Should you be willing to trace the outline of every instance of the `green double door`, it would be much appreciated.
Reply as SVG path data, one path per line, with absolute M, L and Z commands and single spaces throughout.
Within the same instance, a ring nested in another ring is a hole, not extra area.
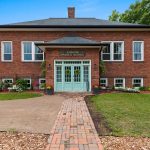
M 56 81 L 55 82 L 55 91 L 58 92 L 85 92 L 90 91 L 90 66 L 88 65 L 84 65 L 81 61 L 81 65 L 80 63 L 68 64 L 63 63 L 58 65 L 56 65 L 55 70 L 56 68 L 55 77 Z

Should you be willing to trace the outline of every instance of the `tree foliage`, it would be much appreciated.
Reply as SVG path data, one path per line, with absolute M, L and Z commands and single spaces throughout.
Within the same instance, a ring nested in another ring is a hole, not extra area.
M 128 9 L 124 12 L 123 13 L 119 13 L 117 10 L 113 10 L 111 16 L 109 16 L 109 20 L 112 21 L 117 21 L 131 23 L 143 24 L 147 24 L 150 25 L 150 0 L 143 0 L 141 1 L 139 0 L 135 2 L 136 3 L 130 5 L 129 9 Z

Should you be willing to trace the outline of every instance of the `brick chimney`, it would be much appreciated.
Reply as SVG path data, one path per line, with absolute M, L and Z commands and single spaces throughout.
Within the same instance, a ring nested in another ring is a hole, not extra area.
M 68 10 L 68 18 L 75 18 L 75 7 L 69 7 Z

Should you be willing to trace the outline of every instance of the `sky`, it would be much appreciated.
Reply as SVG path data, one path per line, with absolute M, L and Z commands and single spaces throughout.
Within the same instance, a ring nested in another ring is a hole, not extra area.
M 112 10 L 116 9 L 116 10 L 120 12 L 124 12 L 130 5 L 130 4 L 135 2 L 135 0 L 0 0 L 0 24 L 5 24 L 19 22 L 34 20 L 50 18 L 66 18 L 67 16 L 67 8 L 70 7 L 75 7 L 76 9 L 76 17 L 82 18 L 84 17 L 88 17 L 103 19 L 108 19 L 108 18 L 111 14 Z

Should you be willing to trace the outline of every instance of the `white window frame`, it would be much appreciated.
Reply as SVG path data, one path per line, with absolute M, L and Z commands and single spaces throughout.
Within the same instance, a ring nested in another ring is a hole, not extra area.
M 13 84 L 13 78 L 2 78 L 2 82 L 5 82 L 7 80 L 11 80 L 12 82 L 12 86 Z
M 134 84 L 134 80 L 139 80 L 140 78 L 141 82 L 141 86 L 139 87 L 143 87 L 144 85 L 144 79 L 142 78 L 135 77 L 137 78 L 132 78 L 132 87 Z
M 123 87 L 121 88 L 125 88 L 125 78 L 114 78 L 114 85 L 116 88 L 116 80 L 123 80 Z
M 136 62 L 144 61 L 144 41 L 133 41 L 132 44 L 132 59 L 135 63 Z M 141 49 L 142 47 L 141 52 L 141 60 L 135 60 L 134 57 L 134 43 L 137 43 L 135 42 L 140 42 L 141 44 Z
M 41 82 L 41 80 L 45 80 L 46 83 L 46 79 L 44 78 L 39 78 L 39 89 L 43 89 L 45 88 L 40 88 Z
M 45 60 L 44 55 L 44 50 L 43 53 L 43 60 L 35 60 L 35 43 L 41 42 L 42 43 L 45 41 L 22 41 L 21 44 L 21 51 L 22 55 L 21 58 L 22 62 L 41 62 Z M 33 45 L 31 46 L 32 48 L 32 60 L 25 60 L 24 57 L 24 43 L 26 43 L 29 42 Z
M 32 79 L 30 78 L 23 78 L 23 80 L 30 80 L 30 87 L 26 89 L 31 89 Z
M 105 61 L 105 62 L 109 61 L 108 62 L 114 61 L 115 62 L 120 62 L 124 61 L 124 41 L 102 41 L 102 43 L 106 43 L 104 44 L 110 43 L 110 60 L 103 60 L 103 54 L 101 51 L 101 60 Z M 114 60 L 114 43 L 122 43 L 122 59 L 120 60 Z
M 106 87 L 108 86 L 108 78 L 100 78 L 100 86 L 101 84 L 101 80 L 105 80 L 106 82 L 105 88 Z
M 1 41 L 1 61 L 4 62 L 12 62 L 13 60 L 13 42 L 11 41 Z M 11 60 L 4 60 L 4 43 L 8 43 L 7 42 L 11 43 Z

